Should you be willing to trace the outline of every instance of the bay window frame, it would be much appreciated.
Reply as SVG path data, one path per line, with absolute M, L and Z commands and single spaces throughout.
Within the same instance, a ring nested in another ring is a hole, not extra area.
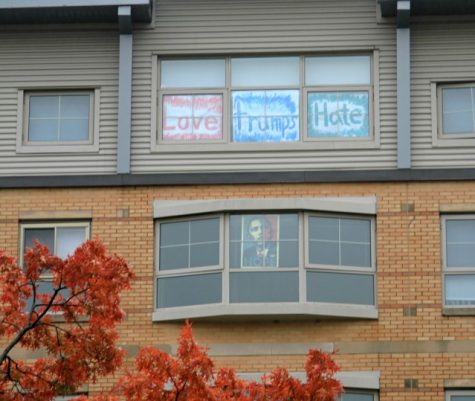
M 368 215 L 363 215 L 314 212 L 306 210 L 270 209 L 262 209 L 229 210 L 217 213 L 210 213 L 198 215 L 189 215 L 171 218 L 160 218 L 155 221 L 155 284 L 153 321 L 160 321 L 181 320 L 189 318 L 204 318 L 216 316 L 270 316 L 316 316 L 362 318 L 377 319 L 376 267 L 375 254 L 375 217 Z M 250 214 L 254 215 L 277 214 L 296 214 L 298 219 L 298 266 L 289 268 L 265 267 L 230 268 L 230 217 L 237 214 Z M 372 264 L 370 268 L 327 266 L 314 266 L 308 264 L 308 217 L 314 215 L 329 217 L 370 219 L 371 250 Z M 165 270 L 160 270 L 160 225 L 164 223 L 189 221 L 219 217 L 220 221 L 220 266 Z M 333 273 L 346 273 L 371 275 L 373 279 L 373 305 L 363 304 L 315 302 L 307 300 L 307 271 L 327 271 Z M 281 301 L 251 302 L 230 302 L 231 282 L 231 274 L 250 273 L 263 273 L 291 272 L 297 274 L 298 292 L 298 300 L 290 302 Z M 193 304 L 182 306 L 158 307 L 158 280 L 165 278 L 211 274 L 221 273 L 221 303 L 203 304 Z

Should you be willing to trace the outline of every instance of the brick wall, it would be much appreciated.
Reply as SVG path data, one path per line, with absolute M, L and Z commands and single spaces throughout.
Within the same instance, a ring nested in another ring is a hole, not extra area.
M 337 359 L 343 370 L 376 370 L 381 372 L 380 400 L 444 400 L 444 380 L 474 379 L 475 351 L 475 317 L 442 316 L 442 283 L 440 255 L 440 215 L 443 210 L 475 212 L 475 183 L 425 183 L 250 185 L 186 186 L 121 188 L 0 190 L 0 246 L 16 256 L 19 246 L 19 220 L 29 212 L 74 211 L 90 211 L 92 215 L 91 233 L 105 242 L 110 251 L 120 254 L 132 265 L 137 277 L 132 291 L 124 295 L 123 302 L 128 318 L 120 327 L 121 342 L 133 354 L 140 345 L 174 345 L 181 323 L 152 323 L 154 262 L 153 199 L 194 199 L 335 196 L 377 196 L 376 238 L 377 244 L 377 297 L 379 312 L 379 320 L 325 320 L 249 322 L 194 322 L 194 333 L 200 343 L 212 345 L 274 343 L 282 346 L 286 344 L 326 342 L 333 343 L 339 351 Z M 231 366 L 242 372 L 266 371 L 278 366 L 284 366 L 291 370 L 303 370 L 304 355 L 282 355 L 281 354 L 214 356 L 218 366 Z M 405 388 L 405 379 L 417 379 L 418 388 Z M 110 379 L 90 388 L 94 390 L 111 381 Z

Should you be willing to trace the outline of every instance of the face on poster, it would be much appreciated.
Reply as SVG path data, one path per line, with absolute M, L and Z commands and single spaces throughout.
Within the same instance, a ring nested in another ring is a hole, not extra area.
M 251 215 L 249 216 L 242 216 L 241 224 L 242 242 L 241 255 L 242 267 L 277 267 L 279 244 L 278 240 L 279 234 L 279 215 Z
M 223 95 L 219 94 L 199 94 L 197 95 L 165 95 L 162 99 L 163 116 L 162 129 L 162 139 L 172 141 L 188 141 L 211 140 L 219 140 L 223 138 Z
M 307 125 L 307 135 L 311 138 L 348 138 L 369 137 L 369 96 L 368 92 L 308 92 L 307 103 L 308 118 Z
M 299 140 L 299 90 L 257 90 L 255 91 L 232 91 L 232 137 L 234 142 L 291 142 Z

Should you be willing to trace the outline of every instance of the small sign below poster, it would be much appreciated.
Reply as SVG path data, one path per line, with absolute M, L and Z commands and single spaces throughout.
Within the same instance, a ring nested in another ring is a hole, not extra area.
M 369 128 L 369 96 L 368 92 L 308 92 L 307 103 L 308 118 L 307 125 L 307 135 L 311 138 L 326 138 L 324 137 L 337 138 L 367 137 L 370 135 Z
M 232 104 L 233 126 L 232 130 L 234 142 L 286 142 L 299 140 L 299 90 L 258 90 L 256 91 L 233 91 L 232 96 Z
M 163 103 L 162 140 L 179 141 L 218 140 L 223 138 L 223 96 L 220 94 L 200 94 L 198 95 L 167 95 L 163 96 Z

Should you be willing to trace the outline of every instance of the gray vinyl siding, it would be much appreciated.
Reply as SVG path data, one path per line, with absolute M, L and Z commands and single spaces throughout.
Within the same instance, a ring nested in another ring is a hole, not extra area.
M 432 115 L 431 82 L 453 83 L 470 80 L 475 81 L 475 25 L 471 22 L 453 22 L 449 23 L 431 22 L 421 23 L 411 26 L 412 44 L 411 86 L 412 134 L 413 168 L 475 167 L 475 146 L 461 143 L 459 147 L 433 146 L 432 142 L 433 118 L 437 117 Z
M 318 169 L 384 169 L 396 167 L 395 26 L 391 24 L 377 24 L 375 0 L 295 0 L 290 2 L 286 0 L 165 0 L 156 2 L 155 30 L 135 30 L 134 35 L 133 126 L 131 169 L 133 173 L 220 171 L 246 171 Z M 310 142 L 305 150 L 271 151 L 239 151 L 225 152 L 211 151 L 189 152 L 169 152 L 151 151 L 151 71 L 153 55 L 168 56 L 236 55 L 294 54 L 362 51 L 379 50 L 380 148 L 373 149 L 316 150 Z
M 15 30 L 0 32 L 0 176 L 19 175 L 90 174 L 111 174 L 116 172 L 118 42 L 117 31 L 79 29 L 59 30 L 54 27 L 48 30 L 25 26 L 21 31 Z M 99 152 L 86 153 L 16 153 L 18 89 L 40 89 L 100 88 Z

